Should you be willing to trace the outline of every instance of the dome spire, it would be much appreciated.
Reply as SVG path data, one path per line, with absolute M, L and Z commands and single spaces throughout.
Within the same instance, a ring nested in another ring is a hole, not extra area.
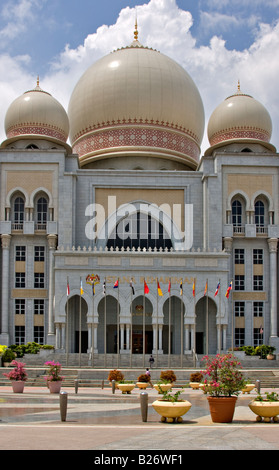
M 136 12 L 135 24 L 134 37 L 134 41 L 138 41 L 138 31 L 137 16 L 137 10 Z

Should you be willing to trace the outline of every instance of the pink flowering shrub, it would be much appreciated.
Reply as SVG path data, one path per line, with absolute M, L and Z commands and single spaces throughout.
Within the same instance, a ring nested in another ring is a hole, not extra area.
M 214 357 L 204 356 L 203 361 L 205 361 L 205 370 L 201 371 L 204 378 L 203 382 L 204 384 L 204 393 L 207 393 L 211 396 L 217 397 L 224 396 L 238 395 L 243 387 L 245 386 L 245 380 L 243 374 L 239 369 L 242 369 L 241 364 L 233 354 L 228 354 L 226 355 L 217 355 Z
M 25 369 L 24 368 L 25 364 L 15 360 L 14 359 L 11 363 L 12 366 L 15 366 L 15 368 L 11 371 L 8 373 L 4 373 L 2 374 L 8 378 L 8 379 L 18 381 L 26 381 L 28 377 Z
M 53 361 L 49 361 L 44 364 L 47 366 L 48 366 L 47 377 L 45 377 L 46 381 L 50 382 L 57 381 L 61 381 L 65 378 L 61 376 L 60 375 L 62 367 L 60 363 L 56 363 Z

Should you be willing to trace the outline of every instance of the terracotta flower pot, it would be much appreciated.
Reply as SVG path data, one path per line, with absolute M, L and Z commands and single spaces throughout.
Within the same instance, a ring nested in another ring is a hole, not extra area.
M 60 393 L 62 382 L 63 381 L 48 381 L 48 386 L 50 393 Z
M 237 398 L 235 395 L 230 397 L 207 397 L 208 402 L 212 421 L 218 423 L 227 423 L 232 422 L 233 417 L 235 409 L 235 406 Z
M 14 393 L 23 393 L 24 388 L 25 384 L 25 381 L 21 381 L 13 380 L 11 381 L 12 383 L 12 388 Z

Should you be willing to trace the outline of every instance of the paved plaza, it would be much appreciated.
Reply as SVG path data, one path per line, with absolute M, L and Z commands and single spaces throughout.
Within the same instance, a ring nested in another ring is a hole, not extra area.
M 117 451 L 128 452 L 135 451 L 134 457 L 145 451 L 170 452 L 178 455 L 179 451 L 192 450 L 279 450 L 279 423 L 257 423 L 255 414 L 249 409 L 248 404 L 257 393 L 255 389 L 250 395 L 241 394 L 238 399 L 233 422 L 229 424 L 214 424 L 211 420 L 206 397 L 201 390 L 184 389 L 181 397 L 191 402 L 193 406 L 184 417 L 182 423 L 161 423 L 159 415 L 152 409 L 152 402 L 159 397 L 157 391 L 151 388 L 147 389 L 148 395 L 148 412 L 147 421 L 142 421 L 140 389 L 135 388 L 130 395 L 122 395 L 118 389 L 113 394 L 111 388 L 80 388 L 76 390 L 70 387 L 61 390 L 67 403 L 66 416 L 61 415 L 61 394 L 50 394 L 46 387 L 26 387 L 23 394 L 14 394 L 9 386 L 1 386 L 0 391 L 0 450 L 87 450 L 96 451 L 107 451 L 110 456 Z M 265 388 L 260 391 L 264 394 Z

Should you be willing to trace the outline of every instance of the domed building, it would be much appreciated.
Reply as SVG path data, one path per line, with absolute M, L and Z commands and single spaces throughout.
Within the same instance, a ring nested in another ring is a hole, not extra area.
M 268 112 L 260 102 L 239 89 L 212 111 L 207 129 L 210 146 L 202 157 L 200 149 L 204 133 L 205 118 L 203 104 L 197 87 L 187 72 L 168 56 L 140 44 L 136 28 L 132 44 L 117 50 L 97 61 L 82 76 L 74 89 L 66 112 L 58 101 L 37 84 L 34 90 L 26 92 L 12 103 L 6 114 L 5 127 L 7 138 L 0 146 L 1 189 L 0 202 L 0 223 L 2 272 L 0 344 L 23 344 L 30 341 L 52 345 L 65 363 L 95 367 L 145 367 L 152 353 L 157 367 L 192 367 L 201 355 L 225 352 L 230 348 L 268 344 L 278 350 L 278 308 L 277 304 L 279 215 L 278 178 L 279 158 L 271 142 L 272 122 Z

